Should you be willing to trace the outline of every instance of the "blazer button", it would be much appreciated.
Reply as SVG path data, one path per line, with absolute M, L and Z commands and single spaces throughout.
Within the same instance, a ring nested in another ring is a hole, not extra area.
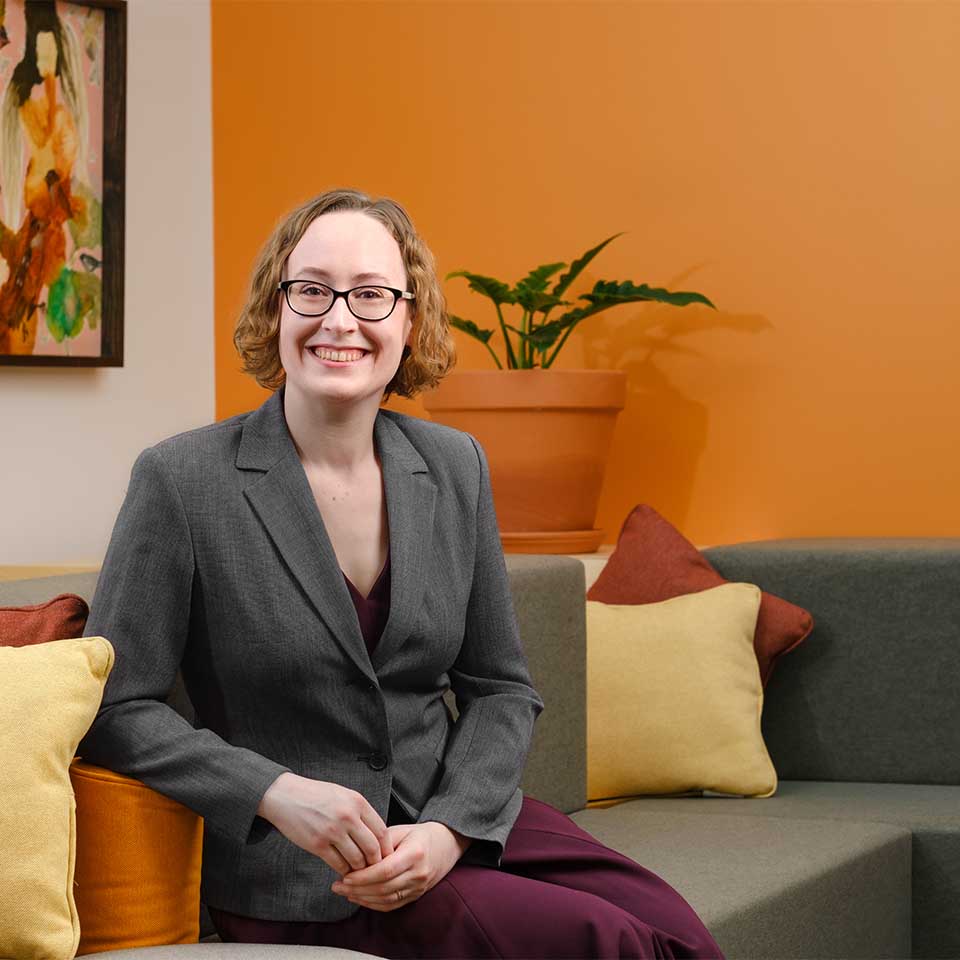
M 367 757 L 368 765 L 375 770 L 381 770 L 385 768 L 387 764 L 387 759 L 382 753 L 373 753 Z

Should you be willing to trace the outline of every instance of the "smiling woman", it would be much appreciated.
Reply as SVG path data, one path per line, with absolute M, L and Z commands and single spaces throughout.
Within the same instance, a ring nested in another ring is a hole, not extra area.
M 87 629 L 110 638 L 117 655 L 98 716 L 79 750 L 84 759 L 141 779 L 205 817 L 201 894 L 223 941 L 328 944 L 388 957 L 723 956 L 688 904 L 659 877 L 602 845 L 558 810 L 521 793 L 521 777 L 542 700 L 532 683 L 512 602 L 484 450 L 471 434 L 380 407 L 391 390 L 408 397 L 440 380 L 455 362 L 449 324 L 432 257 L 399 203 L 338 189 L 311 200 L 282 220 L 262 251 L 234 338 L 248 371 L 274 392 L 259 409 L 164 441 L 139 457 L 94 596 Z M 192 729 L 163 701 L 180 668 L 197 716 Z M 448 690 L 457 698 L 456 722 L 443 701 Z

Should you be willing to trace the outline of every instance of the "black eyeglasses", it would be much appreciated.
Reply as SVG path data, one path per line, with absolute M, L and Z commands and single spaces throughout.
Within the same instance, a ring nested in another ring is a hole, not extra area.
M 359 319 L 367 321 L 379 321 L 387 318 L 393 311 L 399 299 L 415 300 L 415 294 L 390 287 L 365 285 L 345 291 L 339 291 L 313 280 L 286 280 L 278 283 L 278 290 L 283 292 L 287 303 L 294 312 L 303 316 L 321 316 L 330 310 L 339 297 L 343 297 L 351 313 Z

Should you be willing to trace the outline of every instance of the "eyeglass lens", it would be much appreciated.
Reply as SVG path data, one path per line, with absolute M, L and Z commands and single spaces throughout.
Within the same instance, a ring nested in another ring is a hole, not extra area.
M 348 296 L 350 306 L 355 314 L 365 319 L 375 320 L 387 318 L 395 304 L 395 295 L 386 288 L 375 286 L 364 286 L 352 290 Z M 310 281 L 306 281 L 290 284 L 287 293 L 291 307 L 299 313 L 306 315 L 316 315 L 324 313 L 330 306 L 333 300 L 333 292 L 325 285 Z

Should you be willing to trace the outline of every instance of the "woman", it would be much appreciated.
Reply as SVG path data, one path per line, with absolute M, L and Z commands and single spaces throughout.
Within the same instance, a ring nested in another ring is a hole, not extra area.
M 235 339 L 247 370 L 275 392 L 257 411 L 172 438 L 140 454 L 99 581 L 87 629 L 112 639 L 117 653 L 100 712 L 79 751 L 86 759 L 137 777 L 205 816 L 202 895 L 223 941 L 330 944 L 388 957 L 722 957 L 719 949 L 686 901 L 654 874 L 604 846 L 551 806 L 521 794 L 519 783 L 541 699 L 532 687 L 512 605 L 484 453 L 472 435 L 380 408 L 390 391 L 410 396 L 445 375 L 455 357 L 433 257 L 398 203 L 336 189 L 304 204 L 281 221 L 260 255 Z M 179 665 L 197 713 L 196 730 L 163 702 Z M 442 698 L 448 686 L 456 694 L 459 716 L 454 724 Z

